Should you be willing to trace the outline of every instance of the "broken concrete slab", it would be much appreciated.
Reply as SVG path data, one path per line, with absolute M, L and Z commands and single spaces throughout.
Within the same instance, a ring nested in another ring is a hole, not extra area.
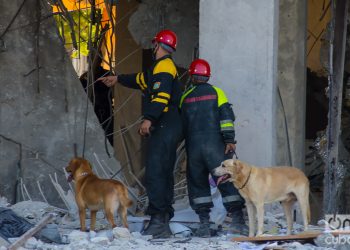
M 129 230 L 126 228 L 120 227 L 117 227 L 113 228 L 113 234 L 115 238 L 131 239 L 130 238 L 132 237 Z
M 18 201 L 26 199 L 43 200 L 37 184 L 37 180 L 41 184 L 43 192 L 50 204 L 57 206 L 63 205 L 49 178 L 49 174 L 57 173 L 59 182 L 63 184 L 65 190 L 69 189 L 62 169 L 69 161 L 73 155 L 73 144 L 77 143 L 79 156 L 85 148 L 85 156 L 93 165 L 98 164 L 93 154 L 97 154 L 102 165 L 107 165 L 112 171 L 111 175 L 120 169 L 120 163 L 114 158 L 109 158 L 105 149 L 104 133 L 82 87 L 70 60 L 59 37 L 54 19 L 48 2 L 32 0 L 27 0 L 8 31 L 2 36 L 2 42 L 5 46 L 1 52 L 0 85 L 4 91 L 0 91 L 0 169 L 2 173 L 0 180 L 7 185 L 2 194 L 12 201 Z M 7 25 L 22 4 L 22 0 L 15 0 L 10 3 L 0 2 L 0 8 L 3 14 L 0 18 L 0 23 Z M 21 191 L 18 184 L 22 179 L 30 197 Z M 107 142 L 106 147 L 113 153 L 113 149 Z M 40 22 L 35 21 L 39 16 Z

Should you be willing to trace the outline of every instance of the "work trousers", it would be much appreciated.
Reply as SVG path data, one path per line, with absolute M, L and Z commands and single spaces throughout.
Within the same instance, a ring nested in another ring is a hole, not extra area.
M 216 133 L 214 132 L 204 133 L 192 135 L 186 135 L 187 167 L 187 180 L 190 204 L 192 208 L 198 214 L 205 212 L 209 213 L 213 205 L 208 177 L 212 170 L 220 165 L 226 159 L 232 158 L 232 154 L 225 155 L 225 146 L 220 132 Z M 244 205 L 244 202 L 238 191 L 230 181 L 219 185 L 218 188 L 221 193 L 224 207 L 226 208 L 227 212 L 232 212 L 237 209 L 242 209 Z M 218 177 L 212 175 L 213 179 L 217 182 Z
M 162 213 L 168 213 L 171 219 L 174 214 L 174 210 L 172 206 L 174 197 L 174 166 L 176 159 L 176 150 L 179 143 L 182 139 L 182 128 L 180 115 L 176 107 L 174 107 L 169 109 L 169 111 L 163 114 L 160 120 L 155 125 L 154 129 L 148 139 L 148 143 L 146 159 L 146 167 L 145 176 L 146 180 L 145 185 L 149 201 L 149 205 L 146 211 L 146 214 L 151 215 Z

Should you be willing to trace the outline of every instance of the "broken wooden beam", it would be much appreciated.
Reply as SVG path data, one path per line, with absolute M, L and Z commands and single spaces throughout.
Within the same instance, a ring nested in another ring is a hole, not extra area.
M 15 242 L 10 245 L 8 249 L 11 250 L 15 250 L 19 248 L 21 246 L 31 237 L 39 231 L 45 226 L 53 219 L 53 215 L 52 214 L 48 214 L 39 221 L 37 225 L 36 225 L 25 233 L 20 237 Z

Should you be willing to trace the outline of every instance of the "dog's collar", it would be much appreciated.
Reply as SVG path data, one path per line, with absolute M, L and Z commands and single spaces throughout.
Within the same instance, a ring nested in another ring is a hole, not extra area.
M 251 166 L 249 174 L 246 181 L 245 182 L 242 187 L 239 188 L 239 190 L 243 189 L 247 184 L 250 178 L 252 170 L 252 168 Z
M 88 173 L 86 172 L 84 172 L 80 174 L 80 177 L 88 175 Z

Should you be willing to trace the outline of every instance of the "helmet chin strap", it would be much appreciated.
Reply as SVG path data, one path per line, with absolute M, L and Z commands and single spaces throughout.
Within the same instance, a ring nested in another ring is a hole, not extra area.
M 153 49 L 152 51 L 152 55 L 154 62 L 156 59 L 156 55 L 159 49 L 159 44 L 157 43 Z

